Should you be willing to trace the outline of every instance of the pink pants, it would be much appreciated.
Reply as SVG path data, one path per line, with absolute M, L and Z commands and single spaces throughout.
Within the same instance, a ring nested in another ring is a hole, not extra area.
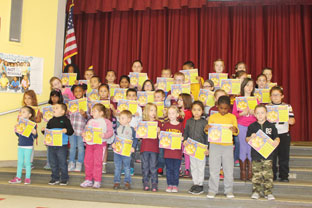
M 101 143 L 103 144 L 86 145 L 85 157 L 84 161 L 85 169 L 85 180 L 101 182 L 102 177 L 102 173 L 103 153 L 103 148 L 106 147 L 106 143 Z
M 185 170 L 190 170 L 190 156 L 186 154 L 183 153 L 184 154 L 185 164 Z M 184 145 L 182 145 L 182 153 L 184 151 Z M 182 162 L 181 165 L 182 167 Z

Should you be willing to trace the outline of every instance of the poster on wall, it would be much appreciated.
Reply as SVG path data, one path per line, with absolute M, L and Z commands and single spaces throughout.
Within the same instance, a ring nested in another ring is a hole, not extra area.
M 0 71 L 1 75 L 0 80 L 0 92 L 19 93 L 23 93 L 27 90 L 34 90 L 38 94 L 42 94 L 43 74 L 43 58 L 10 54 L 0 53 Z

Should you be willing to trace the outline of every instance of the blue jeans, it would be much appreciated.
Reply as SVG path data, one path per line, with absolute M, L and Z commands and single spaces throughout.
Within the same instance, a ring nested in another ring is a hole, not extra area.
M 234 153 L 234 161 L 240 160 L 239 159 L 240 145 L 238 136 L 234 136 L 234 146 L 235 144 Z
M 131 183 L 130 165 L 131 157 L 124 156 L 114 153 L 114 163 L 115 167 L 114 176 L 114 183 L 120 183 L 121 177 L 121 173 L 122 167 L 124 168 L 125 176 L 124 183 Z
M 159 152 L 158 163 L 158 168 L 160 168 L 164 169 L 165 165 L 164 153 L 164 149 L 163 148 L 159 148 Z
M 26 172 L 25 178 L 30 178 L 31 174 L 31 160 L 32 148 L 26 148 L 18 147 L 18 155 L 17 172 L 16 177 L 21 178 L 22 174 L 22 169 L 25 164 Z
M 150 178 L 153 186 L 157 185 L 158 183 L 158 175 L 157 171 L 158 157 L 158 153 L 152 152 L 142 152 L 141 155 L 141 162 L 143 178 L 142 181 L 145 187 L 149 185 Z
M 51 178 L 55 180 L 60 180 L 60 171 L 61 173 L 61 180 L 63 181 L 67 181 L 69 178 L 68 174 L 67 157 L 67 145 L 62 145 L 64 146 L 50 146 L 48 147 L 49 157 L 49 163 L 52 170 L 52 173 Z
M 178 186 L 179 184 L 179 169 L 181 164 L 181 160 L 179 159 L 175 159 L 167 158 L 165 159 L 166 167 L 166 171 L 167 185 L 170 186 Z
M 83 163 L 84 159 L 84 147 L 83 138 L 80 136 L 73 135 L 69 137 L 70 146 L 69 161 L 70 162 L 75 162 L 76 151 L 76 147 L 78 147 L 78 160 L 76 160 L 80 163 Z

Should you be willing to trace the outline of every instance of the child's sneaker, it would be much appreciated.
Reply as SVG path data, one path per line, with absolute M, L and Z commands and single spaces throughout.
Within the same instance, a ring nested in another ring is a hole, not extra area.
M 265 196 L 266 199 L 271 200 L 275 200 L 275 198 L 273 194 L 267 194 L 269 195 Z
M 260 197 L 259 193 L 255 192 L 251 195 L 252 200 L 253 199 L 259 199 Z
M 181 168 L 179 171 L 179 177 L 183 177 L 183 172 Z
M 193 192 L 197 187 L 197 185 L 193 185 L 189 190 L 189 191 L 187 192 L 192 194 Z
M 60 183 L 61 186 L 67 186 L 68 185 L 68 181 L 66 180 L 62 180 Z
M 75 167 L 75 164 L 73 162 L 69 162 L 68 167 L 68 172 L 74 171 Z
M 172 191 L 173 186 L 172 188 L 172 186 L 168 186 L 166 190 L 166 192 L 171 193 Z
M 106 173 L 106 163 L 103 163 L 102 169 L 102 173 Z
M 184 175 L 185 178 L 189 178 L 190 176 L 190 172 L 187 168 L 187 170 L 185 170 Z
M 192 194 L 197 195 L 204 193 L 203 188 L 203 186 L 197 186 L 196 189 L 195 187 L 192 193 Z
M 93 185 L 93 188 L 99 189 L 101 186 L 101 182 L 95 181 Z
M 158 191 L 157 184 L 152 184 L 152 192 L 157 192 Z
M 239 160 L 236 160 L 234 164 L 234 167 L 240 167 Z
M 21 183 L 21 178 L 15 177 L 11 180 L 7 182 L 11 183 L 9 184 L 17 184 Z
M 230 199 L 233 198 L 234 198 L 234 197 L 233 193 L 227 193 L 226 196 L 226 198 Z
M 84 182 L 79 185 L 83 188 L 89 187 L 92 187 L 93 185 L 92 181 L 88 180 L 85 180 Z
M 216 195 L 215 193 L 211 192 L 209 192 L 206 197 L 210 199 L 214 199 Z
M 52 179 L 51 179 L 48 184 L 51 185 L 55 185 L 60 183 L 60 181 Z
M 130 190 L 131 188 L 131 187 L 130 183 L 125 183 L 124 189 L 126 190 Z
M 177 186 L 173 186 L 172 189 L 172 193 L 177 193 L 178 191 L 178 187 Z
M 25 178 L 24 183 L 24 184 L 29 185 L 27 184 L 31 184 L 31 182 L 30 178 Z
M 76 168 L 73 170 L 76 172 L 81 172 L 82 167 L 82 163 L 78 162 L 76 162 Z
M 149 191 L 149 189 L 150 189 L 148 185 L 145 185 L 144 187 L 144 191 Z
M 120 183 L 115 183 L 113 187 L 114 190 L 118 190 L 120 187 Z
M 51 168 L 48 162 L 43 168 L 46 170 L 50 170 Z
M 125 175 L 125 171 L 122 169 L 121 171 L 121 175 Z
M 163 176 L 163 168 L 158 168 L 157 173 L 158 171 L 158 175 L 159 177 Z
M 130 168 L 130 175 L 133 176 L 134 174 L 134 168 Z

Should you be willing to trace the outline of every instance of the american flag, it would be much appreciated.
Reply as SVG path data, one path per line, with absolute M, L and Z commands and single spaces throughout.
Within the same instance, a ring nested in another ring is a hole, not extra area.
M 64 64 L 64 67 L 69 64 L 71 63 L 71 57 L 77 54 L 78 52 L 76 41 L 75 32 L 74 33 L 73 15 L 73 8 L 74 4 L 73 3 L 70 5 L 68 18 L 66 32 L 65 44 L 63 60 Z

